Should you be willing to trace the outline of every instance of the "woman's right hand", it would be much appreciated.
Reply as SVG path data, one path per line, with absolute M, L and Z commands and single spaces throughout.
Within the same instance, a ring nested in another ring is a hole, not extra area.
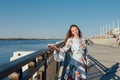
M 54 48 L 56 46 L 53 44 L 48 44 L 48 48 Z
M 60 51 L 60 50 L 56 45 L 52 44 L 48 44 L 48 48 L 50 48 L 54 49 L 58 51 Z

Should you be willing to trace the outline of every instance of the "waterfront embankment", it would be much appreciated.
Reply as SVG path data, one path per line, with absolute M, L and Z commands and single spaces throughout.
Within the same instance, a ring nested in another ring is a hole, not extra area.
M 109 39 L 103 38 L 105 39 L 92 39 L 92 40 L 95 44 L 99 44 L 111 46 L 116 47 L 116 38 L 107 38 Z

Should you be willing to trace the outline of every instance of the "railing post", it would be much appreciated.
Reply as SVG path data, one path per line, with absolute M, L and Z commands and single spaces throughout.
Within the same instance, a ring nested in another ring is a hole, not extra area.
M 46 77 L 47 73 L 46 75 L 47 63 L 47 53 L 45 53 L 45 58 L 44 56 L 45 61 L 44 68 L 44 80 L 46 80 Z
M 37 73 L 40 77 L 40 80 L 44 80 L 44 66 L 42 66 L 37 72 Z M 43 57 L 41 56 L 37 58 L 38 60 L 38 62 L 42 62 L 43 61 Z

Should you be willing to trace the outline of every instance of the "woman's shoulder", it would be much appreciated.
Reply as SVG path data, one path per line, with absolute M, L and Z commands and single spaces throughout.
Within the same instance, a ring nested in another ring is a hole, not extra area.
M 66 44 L 72 44 L 73 42 L 72 38 L 68 38 L 66 42 Z
M 66 39 L 69 41 L 73 40 L 73 38 L 69 37 L 71 38 Z

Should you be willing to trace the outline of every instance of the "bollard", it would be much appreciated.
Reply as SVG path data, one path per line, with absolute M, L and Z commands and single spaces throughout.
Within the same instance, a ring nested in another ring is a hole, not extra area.
M 15 72 L 11 74 L 8 76 L 8 79 L 10 80 L 19 80 L 19 74 Z
M 31 71 L 32 69 L 33 71 L 35 64 L 34 62 L 30 62 L 29 64 L 28 62 L 28 67 Z
M 37 58 L 38 60 L 38 62 L 42 62 L 43 60 L 42 56 L 41 56 Z
M 43 78 L 44 74 L 44 66 L 42 66 L 37 72 L 37 74 L 40 78 L 40 80 L 43 80 L 44 76 Z M 43 57 L 41 56 L 37 58 L 38 62 L 42 62 L 43 61 Z
M 32 70 L 35 68 L 35 63 L 34 62 L 30 62 L 29 64 L 28 62 L 28 67 L 31 71 Z M 33 80 L 33 75 L 32 77 L 28 80 Z

